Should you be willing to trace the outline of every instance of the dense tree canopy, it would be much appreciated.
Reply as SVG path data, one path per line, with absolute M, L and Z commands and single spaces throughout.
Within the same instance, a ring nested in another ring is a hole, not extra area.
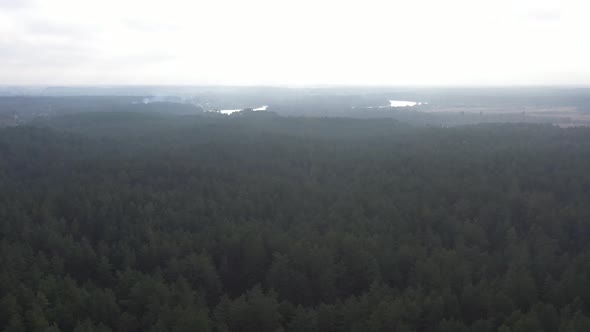
M 0 326 L 6 331 L 511 331 L 590 331 L 590 129 L 562 129 L 548 125 L 485 125 L 448 128 L 411 127 L 389 120 L 313 119 L 247 115 L 227 117 L 165 117 L 120 113 L 74 115 L 55 120 L 46 127 L 0 128 Z

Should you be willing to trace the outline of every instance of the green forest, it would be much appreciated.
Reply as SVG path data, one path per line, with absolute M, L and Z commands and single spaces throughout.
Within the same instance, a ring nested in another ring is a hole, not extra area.
M 391 119 L 365 119 L 280 117 L 272 114 L 208 115 L 189 116 L 116 112 L 64 115 L 36 123 L 0 129 L 0 329 L 6 331 L 244 331 L 354 331 L 485 332 L 590 331 L 590 128 L 561 128 L 547 124 L 484 124 L 446 128 L 408 125 Z

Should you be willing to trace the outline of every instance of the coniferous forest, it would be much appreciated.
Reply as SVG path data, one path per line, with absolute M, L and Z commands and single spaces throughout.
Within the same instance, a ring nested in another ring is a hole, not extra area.
M 590 129 L 528 124 L 490 124 L 442 128 L 413 126 L 388 119 L 299 118 L 245 113 L 237 116 L 174 116 L 119 112 L 88 113 L 61 116 L 41 123 L 0 129 L 0 328 L 5 331 L 444 331 L 489 332 L 590 331 Z

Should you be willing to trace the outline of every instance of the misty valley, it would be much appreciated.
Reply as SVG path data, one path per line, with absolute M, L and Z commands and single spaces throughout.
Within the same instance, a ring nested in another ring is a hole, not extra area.
M 63 115 L 82 112 L 137 112 L 185 115 L 196 115 L 206 113 L 237 116 L 243 110 L 256 112 L 265 111 L 279 116 L 294 117 L 342 117 L 362 119 L 388 118 L 419 126 L 452 126 L 485 123 L 546 123 L 566 127 L 588 126 L 590 122 L 590 89 L 584 88 L 403 88 L 335 87 L 310 88 L 252 87 L 179 87 L 153 86 L 133 87 L 94 87 L 22 87 L 18 88 L 0 87 L 0 126 L 9 126 L 43 122 Z

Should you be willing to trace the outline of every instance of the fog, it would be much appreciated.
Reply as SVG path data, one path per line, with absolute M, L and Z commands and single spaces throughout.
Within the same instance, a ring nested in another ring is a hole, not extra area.
M 9 85 L 183 84 L 308 86 L 317 85 L 585 85 L 590 83 L 589 40 L 590 23 L 586 18 L 589 6 L 585 0 L 511 0 L 489 1 L 480 0 L 356 1 L 279 1 L 263 0 L 241 1 L 231 0 L 209 1 L 146 1 L 0 0 L 0 84 Z

